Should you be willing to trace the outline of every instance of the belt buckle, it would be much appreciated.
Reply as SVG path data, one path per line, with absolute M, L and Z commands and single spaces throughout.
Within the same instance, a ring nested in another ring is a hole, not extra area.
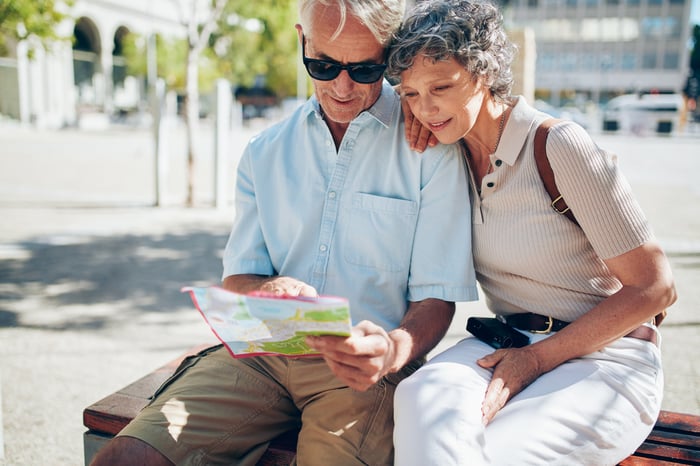
M 547 334 L 551 332 L 553 327 L 553 323 L 554 323 L 553 319 L 551 316 L 547 316 L 547 328 L 543 330 L 531 330 L 532 333 L 539 334 Z

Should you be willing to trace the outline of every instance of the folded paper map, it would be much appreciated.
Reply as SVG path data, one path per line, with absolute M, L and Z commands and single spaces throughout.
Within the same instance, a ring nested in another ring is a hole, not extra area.
M 181 290 L 189 293 L 194 304 L 219 340 L 237 357 L 260 355 L 300 356 L 318 354 L 305 344 L 305 335 L 327 335 L 350 336 L 351 322 L 348 299 L 327 296 L 315 297 L 297 297 L 256 294 L 243 295 L 231 292 L 219 287 L 186 287 Z

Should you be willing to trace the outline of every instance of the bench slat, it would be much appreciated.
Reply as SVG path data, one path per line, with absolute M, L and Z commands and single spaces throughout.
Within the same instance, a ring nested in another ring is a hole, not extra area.
M 661 411 L 653 430 L 645 441 L 632 456 L 623 461 L 619 466 L 641 466 L 665 464 L 700 464 L 700 418 L 694 415 L 667 411 Z
M 700 452 L 700 438 L 695 435 L 689 435 L 685 433 L 679 433 L 676 431 L 666 431 L 662 429 L 655 428 L 650 434 L 646 440 L 646 443 L 655 444 L 661 444 L 671 446 L 681 446 L 691 450 L 693 450 Z
M 646 458 L 653 459 L 657 465 L 662 461 L 666 464 L 700 464 L 700 456 L 696 450 L 664 445 L 654 444 L 645 442 L 639 447 L 633 455 L 634 458 Z M 623 462 L 622 465 L 628 466 L 629 463 Z
M 700 439 L 700 422 L 698 422 L 698 416 L 689 414 L 667 411 L 661 411 L 659 418 L 657 421 L 657 427 L 670 431 L 676 431 L 691 434 Z

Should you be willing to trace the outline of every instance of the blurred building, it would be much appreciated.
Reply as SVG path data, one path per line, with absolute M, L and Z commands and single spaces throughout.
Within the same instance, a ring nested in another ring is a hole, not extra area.
M 536 61 L 535 92 L 538 97 L 556 106 L 589 101 L 606 103 L 613 96 L 628 93 L 677 93 L 681 91 L 688 73 L 689 52 L 686 45 L 691 32 L 689 19 L 691 0 L 505 0 L 503 9 L 507 27 L 532 29 L 535 33 Z
M 77 0 L 69 11 L 71 18 L 57 27 L 60 36 L 73 39 L 54 43 L 46 50 L 40 47 L 32 59 L 28 58 L 29 43 L 19 43 L 10 57 L 0 57 L 0 113 L 40 127 L 57 127 L 80 124 L 82 120 L 107 118 L 125 110 L 133 108 L 143 101 L 144 83 L 127 74 L 123 56 L 124 37 L 131 31 L 147 38 L 156 32 L 168 36 L 182 36 L 184 32 L 177 3 L 169 0 Z

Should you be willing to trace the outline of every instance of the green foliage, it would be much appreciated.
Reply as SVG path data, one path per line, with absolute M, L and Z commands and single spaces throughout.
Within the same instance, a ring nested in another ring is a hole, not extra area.
M 200 57 L 199 68 L 199 80 L 200 90 L 205 93 L 212 89 L 216 79 L 224 77 L 235 85 L 252 86 L 257 76 L 266 76 L 266 85 L 281 97 L 296 95 L 297 37 L 294 26 L 297 18 L 296 0 L 258 0 L 254 3 L 247 0 L 229 0 L 227 7 L 219 22 L 219 27 L 210 39 L 209 44 Z M 186 64 L 186 41 L 182 39 L 166 38 L 158 36 L 156 42 L 158 76 L 164 78 L 169 88 L 184 92 Z M 147 38 L 130 33 L 125 39 L 124 52 L 129 74 L 136 76 L 147 76 Z M 263 26 L 261 31 L 252 30 L 246 20 L 260 20 Z M 240 19 L 236 24 L 234 18 Z
M 253 2 L 246 0 L 230 0 L 222 17 L 218 34 L 213 41 L 224 41 L 227 45 L 225 53 L 221 55 L 220 68 L 222 75 L 237 85 L 251 86 L 258 75 L 265 76 L 267 86 L 273 90 L 278 96 L 283 97 L 296 94 L 297 53 L 297 36 L 294 26 L 297 21 L 296 0 L 257 0 Z M 255 18 L 262 22 L 264 29 L 260 32 L 249 32 L 243 25 L 244 19 Z M 243 19 L 237 24 L 228 24 L 231 14 Z
M 44 45 L 48 45 L 51 41 L 65 38 L 58 37 L 55 31 L 55 26 L 67 17 L 67 8 L 73 4 L 73 0 L 0 0 L 0 56 L 8 55 L 8 46 L 10 42 L 19 41 L 35 36 Z
M 184 93 L 185 87 L 187 44 L 186 39 L 166 38 L 156 34 L 157 76 L 164 79 L 168 88 Z M 133 76 L 146 77 L 148 72 L 148 38 L 131 32 L 125 38 L 123 51 L 127 67 L 128 74 Z M 218 58 L 211 49 L 206 49 L 200 58 L 199 69 L 199 87 L 201 91 L 206 93 L 212 89 L 216 80 L 222 76 L 219 70 Z

